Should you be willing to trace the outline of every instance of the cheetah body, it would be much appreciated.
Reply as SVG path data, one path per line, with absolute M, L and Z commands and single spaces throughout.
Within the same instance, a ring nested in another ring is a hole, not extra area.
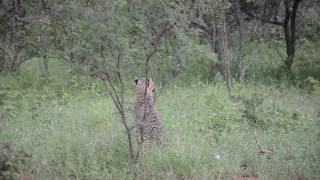
M 146 85 L 146 80 L 136 80 L 136 88 L 137 94 L 134 109 L 135 120 L 138 125 L 137 138 L 139 144 L 146 145 L 150 146 L 154 143 L 161 144 L 163 135 L 163 129 L 161 120 L 159 112 L 156 109 L 154 102 L 154 82 L 150 78 L 147 82 L 147 89 L 145 89 Z

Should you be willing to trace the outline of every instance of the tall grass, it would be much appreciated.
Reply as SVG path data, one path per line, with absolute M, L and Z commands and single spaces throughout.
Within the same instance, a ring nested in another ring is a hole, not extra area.
M 165 127 L 166 137 L 165 145 L 143 153 L 138 164 L 132 166 L 129 162 L 125 133 L 110 99 L 102 93 L 103 89 L 89 83 L 89 87 L 83 88 L 85 79 L 75 78 L 66 73 L 64 78 L 55 77 L 55 73 L 51 73 L 54 80 L 48 83 L 43 83 L 41 87 L 35 88 L 43 80 L 30 72 L 21 76 L 3 77 L 0 81 L 2 85 L 6 83 L 6 87 L 1 90 L 1 114 L 0 140 L 12 142 L 17 148 L 32 155 L 29 165 L 20 172 L 20 177 L 24 176 L 33 179 L 167 179 L 229 179 L 250 176 L 257 176 L 261 179 L 315 179 L 320 178 L 320 143 L 319 116 L 320 98 L 295 87 L 278 86 L 246 85 L 240 88 L 236 83 L 232 98 L 228 97 L 224 85 L 218 84 L 193 83 L 193 85 L 183 86 L 169 85 L 164 89 L 157 93 L 156 103 Z M 264 155 L 260 154 L 255 139 L 255 134 L 263 147 L 272 150 L 274 154 Z M 131 106 L 134 100 L 133 91 L 128 90 L 127 107 Z M 30 82 L 32 85 L 24 85 L 22 81 Z M 51 68 L 61 65 L 52 63 Z M 132 119 L 129 107 L 128 116 Z

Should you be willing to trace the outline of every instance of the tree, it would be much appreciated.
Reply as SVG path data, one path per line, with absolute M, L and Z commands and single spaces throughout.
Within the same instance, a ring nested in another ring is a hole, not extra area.
M 30 2 L 26 1 L 14 0 L 10 1 L 8 0 L 4 0 L 0 2 L 0 44 L 0 55 L 1 59 L 0 64 L 0 71 L 16 71 L 20 66 L 23 62 L 29 59 L 34 56 L 36 46 L 37 42 L 35 41 L 38 35 L 42 33 L 42 28 L 35 27 L 36 23 L 42 27 L 44 25 L 48 26 L 48 17 L 43 13 L 44 9 L 40 0 Z
M 267 23 L 279 26 L 283 28 L 285 36 L 286 47 L 286 51 L 287 55 L 285 62 L 285 67 L 288 73 L 291 73 L 292 65 L 294 61 L 295 52 L 296 44 L 296 18 L 298 11 L 298 7 L 302 0 L 284 0 L 280 1 L 276 0 L 264 0 L 263 2 L 259 1 L 250 1 L 240 0 L 241 10 L 245 13 L 251 18 L 257 19 L 263 22 L 263 23 Z M 281 8 L 284 8 L 284 12 L 281 14 Z
M 133 83 L 133 77 L 130 73 L 139 68 L 147 80 L 149 77 L 151 70 L 150 66 L 152 58 L 162 49 L 164 39 L 168 38 L 173 26 L 166 17 L 166 14 L 160 2 L 149 1 L 144 3 L 139 2 L 115 1 L 81 1 L 73 0 L 72 3 L 65 3 L 63 9 L 59 10 L 66 16 L 62 19 L 56 17 L 56 25 L 53 27 L 55 32 L 55 47 L 59 53 L 60 57 L 65 59 L 67 63 L 79 65 L 82 68 L 86 67 L 90 69 L 90 75 L 101 80 L 107 93 L 111 99 L 120 118 L 119 119 L 125 130 L 129 154 L 131 162 L 136 163 L 139 158 L 141 144 L 135 145 L 133 139 L 135 131 L 132 130 L 141 126 L 130 122 L 130 115 L 126 101 L 125 85 L 123 80 L 132 78 Z
M 199 28 L 203 31 L 204 38 L 209 40 L 209 44 L 215 54 L 217 54 L 219 62 L 220 62 L 219 66 L 221 66 L 220 71 L 223 77 L 229 92 L 231 88 L 231 82 L 230 65 L 228 55 L 228 42 L 226 26 L 225 17 L 226 19 L 226 10 L 229 8 L 230 4 L 222 1 L 192 1 L 192 5 L 193 13 L 191 17 L 191 23 L 194 27 Z M 213 80 L 216 73 L 217 67 L 216 69 L 217 64 L 213 62 L 211 64 L 211 75 Z
M 20 64 L 22 63 L 23 59 L 21 56 L 23 56 L 23 52 L 26 46 L 25 42 L 25 38 L 24 33 L 25 35 L 26 29 L 25 24 L 19 21 L 19 19 L 25 17 L 25 10 L 22 6 L 20 1 L 1 1 L 0 4 L 2 8 L 3 13 L 1 13 L 0 21 L 1 25 L 0 32 L 0 47 L 1 67 L 0 71 L 3 70 L 11 71 L 15 71 Z
M 303 0 L 284 0 L 285 8 L 285 18 L 283 24 L 284 31 L 285 33 L 285 37 L 287 52 L 287 58 L 285 62 L 286 67 L 289 72 L 291 71 L 291 69 L 294 59 L 296 43 L 296 17 L 299 3 Z

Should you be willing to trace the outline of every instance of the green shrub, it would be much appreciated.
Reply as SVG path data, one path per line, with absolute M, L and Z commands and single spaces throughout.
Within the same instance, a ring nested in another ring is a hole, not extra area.
M 28 168 L 30 168 L 31 164 L 31 155 L 30 155 L 22 150 L 18 150 L 18 148 L 11 143 L 7 142 L 9 141 L 0 140 L 0 179 L 8 180 L 11 179 L 18 179 L 24 172 Z

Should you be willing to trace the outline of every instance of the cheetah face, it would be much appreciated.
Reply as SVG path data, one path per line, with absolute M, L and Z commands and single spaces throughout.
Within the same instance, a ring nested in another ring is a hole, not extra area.
M 146 79 L 141 79 L 135 78 L 136 89 L 138 94 L 143 94 L 145 91 L 145 87 L 147 84 L 147 95 L 149 96 L 153 96 L 153 94 L 155 91 L 155 86 L 154 82 L 151 78 L 146 81 L 144 80 Z

